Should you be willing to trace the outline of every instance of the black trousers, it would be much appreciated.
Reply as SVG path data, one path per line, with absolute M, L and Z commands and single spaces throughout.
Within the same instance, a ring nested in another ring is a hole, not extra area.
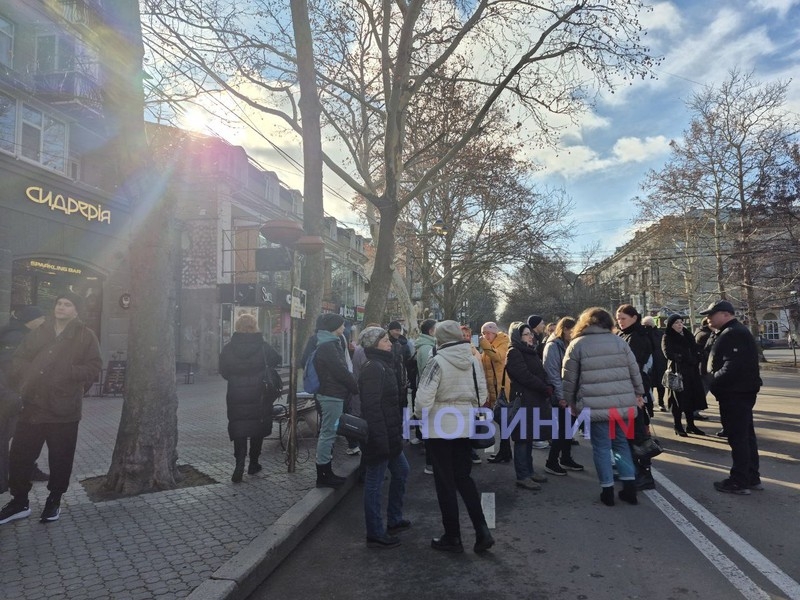
M 558 407 L 558 437 L 552 439 L 547 462 L 550 463 L 556 463 L 560 460 L 571 460 L 572 443 L 572 439 L 567 439 L 566 422 L 566 408 Z
M 234 456 L 237 462 L 241 462 L 243 464 L 248 453 L 247 444 L 248 438 L 244 437 L 242 438 L 234 438 Z M 250 437 L 250 444 L 249 457 L 251 462 L 256 463 L 261 453 L 264 437 Z
M 51 493 L 64 494 L 69 486 L 77 442 L 79 422 L 61 423 L 43 423 L 33 424 L 19 421 L 17 425 L 11 445 L 9 461 L 9 488 L 13 497 L 26 497 L 32 487 L 31 477 L 34 466 L 46 442 L 48 449 L 48 460 L 50 475 L 47 488 Z
M 449 536 L 460 537 L 460 526 L 458 500 L 458 494 L 462 499 L 475 529 L 486 524 L 477 487 L 471 476 L 472 463 L 471 458 L 472 448 L 469 438 L 462 438 L 450 440 L 432 438 L 427 440 L 427 448 L 432 460 L 435 484 L 445 534 Z
M 760 482 L 758 445 L 753 422 L 753 410 L 756 400 L 756 394 L 747 394 L 725 395 L 721 394 L 717 396 L 719 402 L 721 422 L 724 430 L 727 434 L 727 440 L 731 448 L 732 464 L 729 477 L 736 483 L 744 487 Z

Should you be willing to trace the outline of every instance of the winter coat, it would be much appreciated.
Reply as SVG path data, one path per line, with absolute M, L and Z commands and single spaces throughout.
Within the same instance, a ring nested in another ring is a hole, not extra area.
M 547 382 L 553 387 L 555 399 L 558 401 L 564 400 L 563 387 L 561 376 L 563 361 L 566 351 L 566 346 L 562 338 L 551 336 L 546 343 L 544 351 L 544 359 L 543 363 L 545 371 L 547 375 Z
M 8 421 L 18 415 L 22 404 L 21 398 L 17 392 L 12 388 L 4 371 L 0 368 L 0 430 L 4 429 Z M 3 481 L 0 479 L 0 494 L 2 490 Z M 8 437 L 4 441 L 8 443 Z
M 654 351 L 654 347 L 650 336 L 642 325 L 638 321 L 630 326 L 620 331 L 618 335 L 629 345 L 635 357 L 640 370 L 643 385 L 646 390 L 650 389 L 651 385 L 651 381 L 648 375 L 644 371 L 645 364 L 649 361 Z
M 710 385 L 710 390 L 720 402 L 738 394 L 752 395 L 758 392 L 762 384 L 758 359 L 759 355 L 755 340 L 749 330 L 736 319 L 732 319 L 721 328 L 717 334 L 710 352 L 708 363 L 708 371 L 714 375 Z
M 565 400 L 578 411 L 589 408 L 591 421 L 608 421 L 610 411 L 615 408 L 621 417 L 627 421 L 629 409 L 633 409 L 635 416 L 637 405 L 636 397 L 645 395 L 639 368 L 634 355 L 627 343 L 610 331 L 596 325 L 590 325 L 577 335 L 571 342 L 567 348 L 562 369 L 563 391 Z
M 345 400 L 352 394 L 358 394 L 358 384 L 352 373 L 348 369 L 344 356 L 344 352 L 337 336 L 332 333 L 323 330 L 319 330 L 316 335 L 317 339 L 316 352 L 314 359 L 314 365 L 321 385 L 317 394 Z
M 417 376 L 418 382 L 427 364 L 427 363 L 434 354 L 436 345 L 436 341 L 433 336 L 426 334 L 420 334 L 416 341 L 416 349 L 415 358 L 417 365 Z
M 358 382 L 361 401 L 361 415 L 368 423 L 368 439 L 362 446 L 364 462 L 369 466 L 397 457 L 403 449 L 403 413 L 398 408 L 399 391 L 394 370 L 394 357 L 392 352 L 370 347 L 365 349 L 367 360 L 361 368 Z
M 533 424 L 537 414 L 533 409 L 538 409 L 538 420 L 550 420 L 552 408 L 550 402 L 550 393 L 552 389 L 548 384 L 545 370 L 536 347 L 527 344 L 520 339 L 518 331 L 514 331 L 511 338 L 510 346 L 506 358 L 506 373 L 511 382 L 510 400 L 513 409 L 520 408 L 525 410 L 525 417 L 526 425 L 524 429 L 520 426 L 515 426 L 511 433 L 512 441 L 539 439 L 546 440 L 552 438 L 552 430 L 550 426 L 540 428 L 537 434 L 534 430 Z
M 391 334 L 388 334 L 392 343 L 392 350 L 395 362 L 395 372 L 400 390 L 402 406 L 407 405 L 403 400 L 405 394 L 409 388 L 409 384 L 406 366 L 406 361 L 410 359 L 412 355 L 407 339 L 402 334 L 396 338 L 391 337 Z
M 707 364 L 711 349 L 715 336 L 713 330 L 707 326 L 702 326 L 695 334 L 695 342 L 700 353 L 699 369 L 701 376 L 707 374 Z
M 41 326 L 26 335 L 13 357 L 12 383 L 16 385 L 23 399 L 23 407 L 19 420 L 29 423 L 67 423 L 80 421 L 82 412 L 82 400 L 84 393 L 97 379 L 102 367 L 99 343 L 93 331 L 77 318 L 70 321 L 60 335 L 56 336 L 54 318 L 48 318 Z
M 650 382 L 652 387 L 657 387 L 661 384 L 667 365 L 667 361 L 662 349 L 662 341 L 664 334 L 664 330 L 655 327 L 647 326 L 643 326 L 644 330 L 649 334 L 653 351 L 653 363 L 650 372 Z
M 690 331 L 685 328 L 679 333 L 668 327 L 662 340 L 662 349 L 668 361 L 667 370 L 679 372 L 683 378 L 683 391 L 667 390 L 669 401 L 677 403 L 684 414 L 690 414 L 695 411 L 707 408 L 704 389 L 699 369 L 700 352 Z
M 420 379 L 416 399 L 416 408 L 423 421 L 422 432 L 423 438 L 440 438 L 445 439 L 466 438 L 470 436 L 471 422 L 475 417 L 475 410 L 486 401 L 487 393 L 485 378 L 481 376 L 480 362 L 473 356 L 470 343 L 465 340 L 445 344 L 438 348 L 436 356 L 430 359 Z
M 508 335 L 503 332 L 498 332 L 493 342 L 490 343 L 487 339 L 482 336 L 479 339 L 479 346 L 481 353 L 481 359 L 486 379 L 489 396 L 489 406 L 493 407 L 502 384 L 506 358 L 510 342 Z M 506 375 L 505 380 L 505 391 L 507 398 L 510 393 L 510 380 Z
M 250 333 L 234 332 L 229 343 L 224 346 L 219 358 L 219 374 L 228 381 L 226 398 L 228 425 L 228 433 L 231 440 L 246 438 L 266 437 L 272 430 L 272 403 L 268 400 L 264 383 L 267 367 L 274 368 L 280 364 L 282 358 L 263 338 L 261 333 L 257 332 Z

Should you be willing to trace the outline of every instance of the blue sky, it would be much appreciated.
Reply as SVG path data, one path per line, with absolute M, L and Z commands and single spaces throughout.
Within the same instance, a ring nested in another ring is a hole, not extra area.
M 731 69 L 754 71 L 756 79 L 764 82 L 795 79 L 790 85 L 787 109 L 800 114 L 800 0 L 683 0 L 670 2 L 653 3 L 654 12 L 644 15 L 643 22 L 648 30 L 647 41 L 654 55 L 664 57 L 654 81 L 638 81 L 613 95 L 605 94 L 576 127 L 569 128 L 562 137 L 559 150 L 547 152 L 540 158 L 547 168 L 538 179 L 549 184 L 564 187 L 575 203 L 576 236 L 569 253 L 578 253 L 582 247 L 599 240 L 606 256 L 630 237 L 636 211 L 632 198 L 641 193 L 640 186 L 649 168 L 661 168 L 668 156 L 670 139 L 679 139 L 691 118 L 684 103 L 692 93 L 723 81 Z

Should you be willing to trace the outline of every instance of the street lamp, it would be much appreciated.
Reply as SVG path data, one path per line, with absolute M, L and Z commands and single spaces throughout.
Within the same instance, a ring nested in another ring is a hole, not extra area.
M 294 358 L 296 343 L 296 328 L 295 320 L 301 317 L 295 304 L 295 293 L 297 278 L 297 253 L 307 254 L 322 250 L 324 246 L 324 240 L 319 236 L 308 236 L 298 222 L 290 220 L 271 220 L 263 224 L 260 229 L 261 233 L 268 241 L 285 246 L 290 252 L 291 262 L 290 279 L 292 302 L 290 310 L 289 373 L 289 390 L 288 394 L 289 408 L 289 427 L 287 448 L 288 456 L 288 472 L 293 473 L 295 469 L 297 456 L 297 369 Z

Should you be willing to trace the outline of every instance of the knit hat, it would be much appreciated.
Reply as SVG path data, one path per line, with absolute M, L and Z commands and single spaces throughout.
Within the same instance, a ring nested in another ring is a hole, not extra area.
M 76 311 L 80 314 L 83 308 L 83 298 L 72 292 L 68 291 L 58 295 L 55 300 L 54 305 L 58 302 L 59 299 L 65 299 L 72 303 L 76 309 Z
M 387 335 L 387 331 L 380 327 L 368 327 L 360 334 L 359 341 L 360 345 L 364 348 L 369 348 L 376 347 L 380 340 Z
M 668 329 L 672 327 L 677 320 L 684 320 L 684 316 L 676 313 L 677 314 L 674 314 L 670 315 L 667 321 L 667 327 Z
M 37 305 L 26 305 L 17 310 L 14 311 L 14 315 L 17 320 L 24 324 L 26 324 L 39 318 L 45 315 L 43 312 Z
M 344 324 L 344 318 L 340 315 L 333 313 L 325 313 L 318 316 L 316 324 L 318 330 L 325 330 L 331 332 L 335 331 Z
M 438 323 L 435 330 L 435 337 L 438 345 L 443 345 L 450 342 L 463 341 L 463 337 L 460 323 L 453 320 L 446 320 Z
M 531 314 L 527 319 L 527 324 L 532 331 L 544 320 L 541 316 L 535 314 Z
M 388 325 L 386 329 L 387 331 L 394 330 L 402 330 L 402 326 L 400 322 L 395 320 L 396 321 L 391 321 Z
M 482 325 L 481 330 L 481 334 L 490 333 L 499 333 L 499 328 L 495 322 L 487 322 Z

